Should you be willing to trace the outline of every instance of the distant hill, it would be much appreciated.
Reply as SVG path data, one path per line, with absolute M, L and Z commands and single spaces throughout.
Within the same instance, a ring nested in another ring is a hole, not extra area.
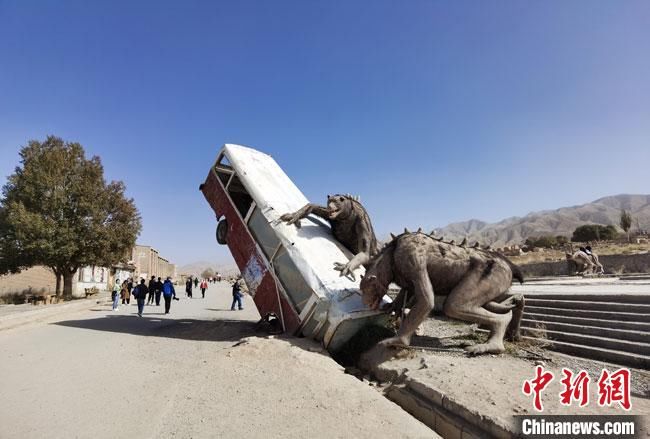
M 200 276 L 205 269 L 210 268 L 226 276 L 235 275 L 239 273 L 237 266 L 233 263 L 232 264 L 216 263 L 208 261 L 197 261 L 180 267 L 176 270 L 180 274 L 184 274 Z
M 633 218 L 632 230 L 637 230 L 637 221 L 640 228 L 645 230 L 650 229 L 650 195 L 623 195 L 610 196 L 582 205 L 529 213 L 523 217 L 511 217 L 496 223 L 488 223 L 474 219 L 464 222 L 452 223 L 441 229 L 436 229 L 436 235 L 445 237 L 445 241 L 454 238 L 457 242 L 465 237 L 471 242 L 477 241 L 497 247 L 508 245 L 522 244 L 525 239 L 529 237 L 547 235 L 562 235 L 570 237 L 577 226 L 588 224 L 613 225 L 618 227 L 621 209 L 629 211 Z

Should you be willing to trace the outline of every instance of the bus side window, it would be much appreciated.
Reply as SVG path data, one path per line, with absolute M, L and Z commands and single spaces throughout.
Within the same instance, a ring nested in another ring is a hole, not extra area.
M 252 204 L 253 200 L 251 196 L 250 196 L 237 175 L 234 175 L 231 179 L 227 190 L 235 206 L 239 212 L 242 218 L 245 218 Z
M 227 185 L 230 178 L 234 171 L 229 161 L 225 155 L 223 154 L 219 157 L 215 166 L 215 171 L 218 177 L 222 183 L 224 187 Z

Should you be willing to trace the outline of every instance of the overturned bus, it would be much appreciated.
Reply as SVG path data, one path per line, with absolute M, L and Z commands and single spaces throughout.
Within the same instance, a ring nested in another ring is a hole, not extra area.
M 362 327 L 369 324 L 386 325 L 386 314 L 371 310 L 362 303 L 358 284 L 345 277 L 341 277 L 333 268 L 335 262 L 346 262 L 351 256 L 345 248 L 335 240 L 327 223 L 314 215 L 303 219 L 301 228 L 287 225 L 278 219 L 284 213 L 293 212 L 307 204 L 308 200 L 283 171 L 271 156 L 251 148 L 227 143 L 219 153 L 200 189 L 215 213 L 218 221 L 216 232 L 217 241 L 228 246 L 262 318 L 274 315 L 281 321 L 282 329 L 287 333 L 306 336 L 321 341 L 330 352 L 335 352 Z

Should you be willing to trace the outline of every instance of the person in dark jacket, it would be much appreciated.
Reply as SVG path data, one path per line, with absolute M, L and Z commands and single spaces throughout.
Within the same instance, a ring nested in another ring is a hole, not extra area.
M 239 310 L 243 310 L 242 301 L 243 293 L 242 295 L 240 281 L 239 279 L 234 282 L 234 283 L 232 287 L 232 291 L 233 299 L 231 307 L 231 310 L 235 311 L 235 304 L 237 304 Z
M 172 298 L 176 298 L 175 290 L 170 277 L 168 277 L 165 281 L 161 288 L 165 305 L 165 314 L 169 314 Z
M 186 290 L 186 295 L 190 298 L 192 298 L 192 279 L 190 278 L 189 277 L 186 281 L 185 292 Z
M 160 306 L 160 302 L 161 294 L 163 286 L 163 282 L 161 281 L 161 277 L 158 277 L 155 287 L 155 300 L 156 306 Z
M 198 278 L 194 278 L 194 287 L 197 288 L 198 286 L 198 282 L 199 284 Z
M 153 304 L 154 300 L 154 296 L 156 284 L 156 280 L 155 276 L 151 276 L 151 279 L 149 280 L 148 287 L 148 294 L 147 305 Z
M 138 314 L 141 318 L 143 312 L 146 298 L 148 293 L 148 289 L 145 283 L 145 279 L 141 279 L 140 284 L 136 286 L 134 290 L 134 294 L 137 300 Z

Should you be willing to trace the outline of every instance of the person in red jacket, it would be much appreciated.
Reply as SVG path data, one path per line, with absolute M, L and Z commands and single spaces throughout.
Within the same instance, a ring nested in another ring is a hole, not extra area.
M 200 285 L 202 296 L 202 298 L 205 298 L 205 292 L 208 286 L 207 283 L 208 282 L 204 279 L 203 279 Z

